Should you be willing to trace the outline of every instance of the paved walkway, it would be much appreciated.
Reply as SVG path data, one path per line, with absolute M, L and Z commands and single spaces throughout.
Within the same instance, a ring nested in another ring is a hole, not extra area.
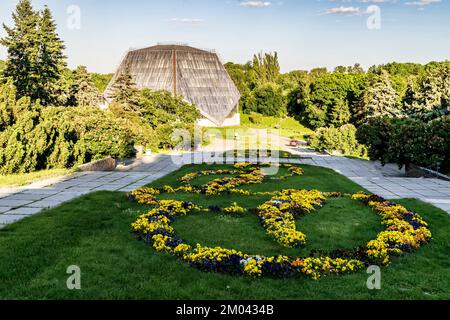
M 113 172 L 89 172 L 77 173 L 64 177 L 44 181 L 21 188 L 0 188 L 0 228 L 7 224 L 12 223 L 39 212 L 44 209 L 55 207 L 86 194 L 98 191 L 113 191 L 128 192 L 148 184 L 178 169 L 180 166 L 173 164 L 169 156 L 158 156 L 147 158 L 137 163 L 136 167 L 124 172 L 117 171 Z
M 64 177 L 45 181 L 21 188 L 5 189 L 0 189 L 0 228 L 7 224 L 12 223 L 39 212 L 43 209 L 55 207 L 88 193 L 102 190 L 128 192 L 148 184 L 178 169 L 192 160 L 196 163 L 212 161 L 211 153 L 205 152 L 173 157 L 165 155 L 145 158 L 123 171 L 78 173 Z M 330 168 L 342 174 L 371 192 L 389 199 L 406 198 L 416 198 L 432 204 L 450 213 L 450 182 L 436 179 L 413 179 L 401 177 L 403 173 L 394 165 L 383 166 L 376 162 L 326 155 L 303 149 L 291 149 L 292 152 L 302 156 L 302 159 L 281 160 L 285 162 L 315 165 Z M 276 159 L 259 159 L 263 162 L 270 162 Z M 247 160 L 254 162 L 258 159 L 237 159 L 241 161 Z M 219 161 L 223 161 L 221 157 L 215 157 Z
M 301 163 L 315 165 L 330 168 L 342 174 L 371 192 L 379 195 L 387 199 L 416 198 L 434 205 L 450 213 L 450 181 L 446 181 L 437 179 L 423 178 L 406 178 L 403 171 L 399 170 L 397 165 L 389 165 L 383 166 L 378 162 L 369 161 L 324 155 L 302 149 L 296 149 L 296 153 L 308 158 L 301 160 Z

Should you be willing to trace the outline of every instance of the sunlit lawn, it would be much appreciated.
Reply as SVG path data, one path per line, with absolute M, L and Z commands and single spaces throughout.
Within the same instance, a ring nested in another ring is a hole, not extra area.
M 66 169 L 51 169 L 47 170 L 44 170 L 30 173 L 18 174 L 4 175 L 0 175 L 0 187 L 15 186 L 21 186 L 33 183 L 39 181 L 56 177 L 63 176 L 72 172 L 72 170 Z
M 0 298 L 27 299 L 75 299 L 293 299 L 450 299 L 450 216 L 437 208 L 416 200 L 400 200 L 401 204 L 419 212 L 430 224 L 434 239 L 415 253 L 395 260 L 391 267 L 382 267 L 382 290 L 371 291 L 366 288 L 367 273 L 363 270 L 350 275 L 325 277 L 318 282 L 301 276 L 290 279 L 258 279 L 201 272 L 169 255 L 157 252 L 143 242 L 136 239 L 130 230 L 130 223 L 148 209 L 129 200 L 124 193 L 110 192 L 98 192 L 80 198 L 55 209 L 47 211 L 0 230 Z M 297 228 L 308 235 L 308 245 L 303 249 L 288 249 L 281 247 L 268 236 L 255 216 L 249 213 L 237 218 L 214 213 L 194 214 L 177 220 L 174 225 L 179 235 L 189 243 L 235 248 L 253 254 L 303 256 L 316 249 L 327 251 L 352 248 L 373 239 L 382 228 L 378 216 L 368 208 L 347 198 L 328 200 L 325 206 L 316 212 L 298 219 Z M 329 191 L 357 192 L 362 189 L 346 178 L 328 169 L 303 165 L 306 175 L 282 180 L 272 179 L 263 184 L 244 187 L 257 191 L 272 191 L 287 188 L 302 188 Z M 232 196 L 208 197 L 190 194 L 166 194 L 160 198 L 189 200 L 203 206 L 213 205 L 226 206 L 235 201 L 247 208 L 253 208 L 267 200 L 267 196 Z M 152 186 L 179 185 L 178 179 L 186 173 L 203 169 L 217 169 L 225 166 L 188 166 L 156 182 Z M 70 264 L 81 267 L 81 291 L 71 291 L 66 288 L 67 268 Z M 202 177 L 192 183 L 200 184 L 216 177 Z

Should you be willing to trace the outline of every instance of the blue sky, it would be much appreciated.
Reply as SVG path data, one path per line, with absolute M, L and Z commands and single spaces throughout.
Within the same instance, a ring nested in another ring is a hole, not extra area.
M 364 67 L 392 61 L 425 63 L 429 61 L 450 59 L 450 0 L 266 0 L 260 1 L 230 0 L 33 0 L 36 9 L 48 4 L 59 26 L 59 32 L 66 44 L 69 66 L 85 65 L 93 72 L 113 72 L 123 56 L 128 49 L 153 45 L 159 42 L 183 42 L 196 47 L 216 49 L 224 61 L 243 63 L 251 59 L 252 55 L 260 51 L 278 51 L 283 71 L 325 66 L 331 69 L 338 65 L 351 65 L 359 61 Z M 0 0 L 0 21 L 11 26 L 11 13 L 18 0 Z M 376 4 L 380 9 L 381 22 L 380 29 L 368 29 L 367 20 L 373 15 L 366 12 L 368 7 Z M 73 4 L 80 9 L 80 29 L 68 28 L 68 20 L 74 16 L 66 11 Z M 6 55 L 5 48 L 0 48 L 0 58 L 4 59 Z M 0 29 L 0 36 L 4 36 L 4 30 Z

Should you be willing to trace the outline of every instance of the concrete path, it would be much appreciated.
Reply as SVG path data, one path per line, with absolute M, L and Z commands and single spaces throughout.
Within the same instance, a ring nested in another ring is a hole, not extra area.
M 192 162 L 197 163 L 208 162 L 212 160 L 211 152 L 198 153 L 170 157 L 167 155 L 148 157 L 136 162 L 132 166 L 113 172 L 101 172 L 79 173 L 64 177 L 41 182 L 21 188 L 5 189 L 0 189 L 0 228 L 6 225 L 38 213 L 43 209 L 52 208 L 83 195 L 100 190 L 127 192 L 146 185 L 177 170 L 183 165 Z M 416 198 L 432 204 L 450 213 L 450 182 L 436 179 L 412 179 L 401 177 L 403 173 L 394 165 L 382 166 L 377 162 L 359 160 L 322 154 L 305 149 L 291 149 L 290 151 L 303 157 L 299 159 L 281 159 L 280 162 L 286 162 L 298 164 L 308 164 L 330 168 L 342 174 L 371 192 L 389 199 L 408 198 Z M 262 162 L 278 162 L 278 159 L 258 159 Z M 222 156 L 222 150 L 215 159 L 220 162 L 224 161 Z M 240 161 L 256 162 L 257 159 L 236 159 Z
M 77 173 L 64 177 L 44 181 L 21 188 L 0 188 L 0 229 L 5 225 L 15 222 L 32 215 L 39 213 L 41 210 L 56 207 L 64 203 L 89 193 L 99 191 L 115 191 L 128 192 L 148 184 L 176 170 L 180 167 L 174 164 L 169 156 L 156 156 L 143 159 L 136 164 L 129 171 L 101 172 L 91 172 Z
M 298 149 L 294 152 L 306 158 L 301 160 L 301 163 L 331 168 L 337 172 L 342 174 L 371 192 L 387 199 L 416 198 L 434 205 L 449 213 L 450 213 L 450 181 L 446 181 L 437 179 L 423 178 L 406 178 L 403 171 L 398 169 L 398 166 L 393 164 L 382 166 L 379 162 L 359 160 L 320 154 L 303 149 Z

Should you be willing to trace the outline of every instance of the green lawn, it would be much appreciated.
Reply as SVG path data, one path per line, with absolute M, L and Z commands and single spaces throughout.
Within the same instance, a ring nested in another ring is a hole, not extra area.
M 33 183 L 39 181 L 66 175 L 72 172 L 72 170 L 66 169 L 48 169 L 50 170 L 45 170 L 29 173 L 22 174 L 0 175 L 0 187 L 7 186 L 21 186 Z
M 148 209 L 129 200 L 123 192 L 98 192 L 80 198 L 55 209 L 47 211 L 0 230 L 0 298 L 5 299 L 184 299 L 437 299 L 450 299 L 450 216 L 437 208 L 416 200 L 402 200 L 397 202 L 419 212 L 430 224 L 434 239 L 415 253 L 395 260 L 391 267 L 382 268 L 382 290 L 372 292 L 366 288 L 367 274 L 363 271 L 348 275 L 325 277 L 318 281 L 302 277 L 282 280 L 269 278 L 257 279 L 201 272 L 167 254 L 157 252 L 130 233 L 130 224 L 140 214 Z M 321 209 L 298 220 L 298 228 L 308 236 L 308 245 L 303 249 L 284 249 L 266 235 L 257 218 L 250 213 L 237 218 L 218 214 L 194 214 L 177 220 L 174 225 L 180 236 L 190 243 L 200 242 L 206 245 L 216 245 L 239 249 L 252 254 L 274 254 L 305 255 L 316 249 L 329 251 L 342 248 L 352 248 L 373 238 L 382 229 L 377 215 L 365 206 L 346 198 L 338 199 L 333 198 Z M 270 191 L 286 188 L 315 188 L 325 191 L 357 192 L 362 188 L 331 170 L 303 165 L 305 175 L 282 180 L 273 179 L 261 185 L 245 186 L 253 190 Z M 235 201 L 247 208 L 253 208 L 270 197 L 266 196 L 241 197 L 237 196 L 207 197 L 190 194 L 164 194 L 164 198 L 190 200 L 202 205 L 228 205 Z M 203 168 L 221 168 L 225 166 L 188 166 L 154 183 L 153 186 L 178 185 L 178 179 L 186 173 Z M 71 291 L 66 288 L 66 268 L 72 264 L 81 267 L 81 291 Z M 211 176 L 193 180 L 195 185 L 217 177 Z
M 249 137 L 253 136 L 249 132 L 250 129 L 272 129 L 274 134 L 279 130 L 280 136 L 289 138 L 298 139 L 305 139 L 308 135 L 314 134 L 312 130 L 304 126 L 293 118 L 289 117 L 281 119 L 282 118 L 264 116 L 261 123 L 257 124 L 252 123 L 249 118 L 249 115 L 241 114 L 241 125 L 233 127 L 210 128 L 206 128 L 206 130 L 214 130 L 211 132 L 220 132 L 222 138 L 227 139 L 227 134 L 226 136 L 227 131 L 232 133 L 230 137 L 234 138 L 234 132 L 238 132 L 241 136 Z

